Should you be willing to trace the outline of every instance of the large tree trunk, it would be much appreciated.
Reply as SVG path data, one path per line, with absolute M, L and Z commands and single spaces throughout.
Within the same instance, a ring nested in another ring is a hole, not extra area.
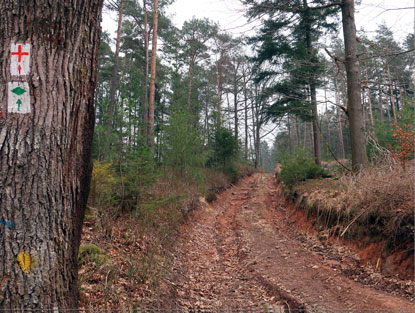
M 155 92 L 156 68 L 157 43 L 158 21 L 158 0 L 154 0 L 153 21 L 153 28 L 152 51 L 151 62 L 150 95 L 149 99 L 148 122 L 148 139 L 147 144 L 151 149 L 154 154 L 154 136 L 153 132 L 154 124 L 154 114 Z
M 113 119 L 115 105 L 115 101 L 117 85 L 117 81 L 119 62 L 118 63 L 120 47 L 121 33 L 123 13 L 124 4 L 124 0 L 121 0 L 120 4 L 119 13 L 118 25 L 117 34 L 116 47 L 114 59 L 114 66 L 112 79 L 108 111 L 107 130 L 107 142 L 106 146 L 105 157 L 107 157 L 110 149 L 111 141 L 111 135 L 112 131 Z
M 10 224 L 0 226 L 0 309 L 21 312 L 65 312 L 76 309 L 78 305 L 78 286 L 77 281 L 78 251 L 85 208 L 89 191 L 92 166 L 91 151 L 94 122 L 94 90 L 96 85 L 97 53 L 99 42 L 102 0 L 77 1 L 73 0 L 39 0 L 25 1 L 3 0 L 1 4 L 0 48 L 0 105 L 5 115 L 0 121 L 0 219 Z M 25 76 L 11 76 L 11 46 L 16 43 L 30 44 L 30 72 Z M 29 100 L 26 113 L 11 113 L 8 104 L 12 93 L 6 88 L 11 81 L 25 81 L 29 89 L 26 94 Z
M 352 166 L 355 171 L 366 166 L 367 162 L 365 134 L 363 119 L 363 109 L 361 101 L 361 95 L 360 91 L 361 83 L 361 74 L 359 62 L 357 55 L 356 30 L 354 15 L 354 0 L 342 0 L 342 18 L 344 38 L 345 48 L 347 83 L 348 105 L 348 116 L 349 122 L 352 157 Z

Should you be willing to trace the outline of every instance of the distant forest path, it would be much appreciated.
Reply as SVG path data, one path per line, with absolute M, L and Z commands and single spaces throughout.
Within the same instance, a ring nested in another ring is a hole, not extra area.
M 182 230 L 182 234 L 177 245 L 171 272 L 162 287 L 159 296 L 163 298 L 163 304 L 169 299 L 172 306 L 205 309 L 222 308 L 250 308 L 254 312 L 265 307 L 273 307 L 275 312 L 351 312 L 385 310 L 389 312 L 414 312 L 413 302 L 392 293 L 374 289 L 348 278 L 345 274 L 353 264 L 352 258 L 339 247 L 322 248 L 312 239 L 296 231 L 293 225 L 292 210 L 286 206 L 273 175 L 258 173 L 241 180 L 238 184 L 219 195 L 216 201 L 194 212 Z

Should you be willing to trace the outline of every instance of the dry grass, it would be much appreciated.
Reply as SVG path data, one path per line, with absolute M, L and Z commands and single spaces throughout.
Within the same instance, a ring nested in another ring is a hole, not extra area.
M 367 168 L 355 175 L 345 174 L 338 179 L 331 179 L 310 180 L 297 185 L 291 190 L 289 195 L 296 200 L 298 210 L 304 209 L 310 221 L 318 232 L 319 239 L 326 240 L 331 237 L 337 241 L 337 239 L 356 248 L 363 261 L 370 263 L 386 273 L 397 275 L 406 279 L 413 278 L 414 250 L 415 165 L 413 160 L 405 171 L 400 165 L 387 162 Z
M 309 214 L 316 215 L 320 228 L 329 229 L 331 234 L 343 236 L 347 238 L 368 238 L 373 241 L 386 240 L 389 249 L 396 249 L 403 245 L 413 242 L 414 218 L 414 200 L 415 168 L 413 162 L 405 171 L 399 166 L 384 165 L 372 166 L 354 175 L 344 175 L 338 180 L 329 179 L 317 181 L 309 181 L 299 185 L 294 189 L 299 205 L 306 208 Z
M 350 207 L 354 207 L 366 210 L 362 217 L 367 216 L 371 211 L 375 210 L 379 213 L 386 216 L 394 216 L 399 213 L 408 214 L 413 215 L 414 202 L 415 167 L 413 164 L 404 171 L 400 166 L 390 167 L 391 166 L 371 167 L 361 171 L 358 175 L 352 176 L 345 176 L 340 179 L 345 187 L 345 191 L 349 196 L 348 202 Z

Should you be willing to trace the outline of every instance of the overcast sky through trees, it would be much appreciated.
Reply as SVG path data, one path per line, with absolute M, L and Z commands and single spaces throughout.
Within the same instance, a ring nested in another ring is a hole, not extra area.
M 222 31 L 232 33 L 235 37 L 254 34 L 256 30 L 261 26 L 258 21 L 248 22 L 244 15 L 246 8 L 241 4 L 239 0 L 177 0 L 168 8 L 167 12 L 177 27 L 181 27 L 184 21 L 191 19 L 193 16 L 197 18 L 207 18 L 219 24 Z M 401 42 L 406 38 L 409 33 L 415 33 L 415 0 L 355 0 L 356 4 L 356 25 L 358 32 L 363 28 L 367 37 L 372 38 L 381 23 L 385 23 L 392 30 L 397 41 Z M 103 17 L 103 29 L 109 32 L 112 38 L 116 37 L 117 13 L 104 10 Z M 319 102 L 323 101 L 324 93 L 318 89 L 317 100 Z M 276 132 L 274 131 L 265 139 L 270 143 L 272 142 Z M 318 109 L 320 113 L 326 108 L 318 104 Z M 339 32 L 340 38 L 343 38 L 342 30 L 340 27 Z M 272 129 L 275 125 L 270 125 L 266 128 Z M 327 96 L 334 99 L 332 94 L 328 94 Z

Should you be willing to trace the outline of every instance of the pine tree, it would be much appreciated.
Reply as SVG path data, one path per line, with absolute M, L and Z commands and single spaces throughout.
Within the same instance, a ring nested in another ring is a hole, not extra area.
M 259 45 L 257 57 L 254 59 L 258 66 L 264 65 L 265 69 L 260 70 L 257 76 L 258 80 L 268 77 L 280 76 L 284 77 L 267 91 L 267 95 L 276 99 L 268 112 L 272 116 L 277 116 L 291 112 L 304 118 L 312 118 L 313 122 L 314 154 L 316 163 L 319 164 L 321 157 L 317 110 L 316 89 L 320 84 L 319 79 L 322 73 L 321 63 L 318 59 L 316 50 L 313 45 L 321 35 L 323 31 L 333 29 L 334 24 L 327 21 L 340 9 L 329 1 L 320 0 L 316 1 L 299 0 L 281 3 L 276 3 L 267 0 L 263 1 L 247 0 L 242 1 L 249 6 L 248 14 L 251 19 L 264 14 L 268 16 L 261 30 L 260 34 L 252 38 L 251 42 Z

